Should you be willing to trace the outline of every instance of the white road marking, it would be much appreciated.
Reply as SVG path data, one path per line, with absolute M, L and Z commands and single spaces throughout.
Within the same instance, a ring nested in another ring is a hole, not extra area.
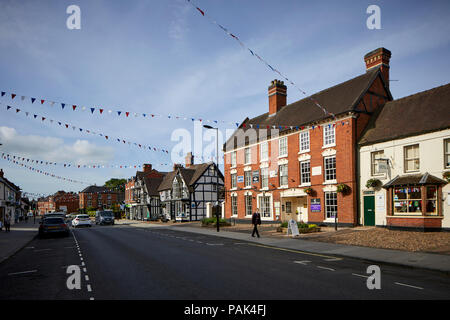
M 86 274 L 87 270 L 86 267 L 85 269 L 84 267 L 83 270 Z
M 356 273 L 352 273 L 352 275 L 360 277 L 368 278 L 370 276 L 355 274 Z
M 327 270 L 331 271 L 335 271 L 335 269 L 329 268 L 327 267 L 317 266 L 318 268 Z
M 90 300 L 94 300 L 93 296 L 92 298 L 91 296 Z
M 394 283 L 398 285 L 399 285 L 413 288 L 423 290 L 423 288 L 421 287 L 414 286 L 410 285 L 397 282 Z
M 11 273 L 7 274 L 10 276 L 14 275 L 25 274 L 37 272 L 37 270 L 29 270 L 31 271 L 26 271 Z
M 88 292 L 91 292 L 92 290 L 91 286 L 88 284 L 87 287 Z
M 309 263 L 312 261 L 308 261 L 306 260 L 304 261 L 294 261 L 294 263 L 305 265 L 307 264 L 305 263 Z
M 89 281 L 89 279 L 88 275 L 85 275 L 85 280 L 88 281 Z
M 34 250 L 34 252 L 35 252 L 50 251 L 54 249 L 46 248 L 48 249 L 42 249 Z
M 221 246 L 225 244 L 221 243 L 207 243 L 207 245 L 214 246 Z

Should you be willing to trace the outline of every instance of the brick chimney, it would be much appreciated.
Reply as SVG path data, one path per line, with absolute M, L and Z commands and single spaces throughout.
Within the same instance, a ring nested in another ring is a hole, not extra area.
M 364 60 L 366 65 L 366 71 L 372 70 L 374 68 L 379 67 L 387 86 L 389 87 L 389 67 L 390 69 L 389 63 L 391 56 L 391 52 L 387 49 L 382 47 L 372 51 L 368 53 L 364 56 Z
M 276 79 L 271 82 L 271 84 L 268 88 L 269 106 L 269 116 L 276 114 L 279 110 L 287 104 L 287 88 L 284 84 L 284 82 Z
M 192 153 L 193 152 L 189 152 L 189 154 L 188 152 L 185 158 L 185 167 L 188 168 L 192 165 L 194 164 L 194 157 Z
M 143 164 L 143 172 L 146 173 L 151 172 L 152 170 L 152 165 L 150 164 Z

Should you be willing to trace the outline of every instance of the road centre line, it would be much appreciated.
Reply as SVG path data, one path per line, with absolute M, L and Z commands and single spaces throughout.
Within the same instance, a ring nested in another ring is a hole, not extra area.
M 425 288 L 410 285 L 397 282 L 394 283 L 401 286 L 404 286 L 417 289 L 422 290 Z
M 343 258 L 338 258 L 321 254 L 307 252 L 298 250 L 281 248 L 265 245 L 250 243 L 247 244 L 250 245 L 259 247 L 266 248 L 283 251 L 301 254 L 315 256 L 326 258 L 330 258 L 343 260 Z
M 352 273 L 352 275 L 365 278 L 369 278 L 369 276 L 356 274 L 354 273 Z
M 11 273 L 9 273 L 8 276 L 16 275 L 25 274 L 37 272 L 37 270 L 28 270 L 30 271 L 26 271 Z
M 299 264 L 306 265 L 306 263 L 310 263 L 312 261 L 308 261 L 306 260 L 304 261 L 292 261 L 295 263 Z

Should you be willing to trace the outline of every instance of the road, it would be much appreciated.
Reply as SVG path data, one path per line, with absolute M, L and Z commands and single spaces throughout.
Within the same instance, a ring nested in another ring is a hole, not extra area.
M 175 227 L 159 227 L 139 228 L 128 225 L 113 225 L 79 229 L 73 230 L 70 237 L 63 238 L 35 239 L 23 249 L 0 265 L 0 299 L 68 299 L 84 300 L 123 299 L 218 300 L 364 299 L 450 299 L 450 278 L 442 273 L 379 264 L 381 272 L 381 289 L 369 290 L 366 283 L 370 275 L 366 272 L 371 263 L 354 259 L 335 257 L 265 246 L 255 243 L 180 231 Z M 66 272 L 69 265 L 79 265 L 81 273 L 81 288 L 69 290 L 66 283 L 69 276 Z

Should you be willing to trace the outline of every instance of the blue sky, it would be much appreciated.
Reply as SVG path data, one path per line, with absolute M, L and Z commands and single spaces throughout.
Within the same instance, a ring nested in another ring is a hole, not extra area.
M 158 114 L 236 122 L 240 122 L 247 116 L 254 116 L 268 111 L 267 88 L 271 80 L 279 77 L 216 26 L 211 23 L 184 0 L 150 1 L 75 1 L 27 1 L 1 0 L 0 5 L 0 91 L 17 93 L 18 97 L 13 100 L 6 96 L 0 99 L 0 151 L 40 160 L 74 164 L 130 165 L 151 163 L 161 171 L 170 170 L 171 166 L 159 165 L 179 160 L 166 154 L 147 151 L 133 146 L 111 142 L 97 135 L 91 135 L 25 116 L 24 111 L 129 141 L 172 150 L 178 141 L 171 141 L 172 134 L 178 130 L 194 133 L 194 122 L 160 117 L 151 118 L 133 117 L 134 113 Z M 450 6 L 449 1 L 280 1 L 250 0 L 196 0 L 195 4 L 241 39 L 244 43 L 292 80 L 309 95 L 366 72 L 362 56 L 379 47 L 385 47 L 392 52 L 390 75 L 392 96 L 398 98 L 449 83 L 450 25 L 448 21 Z M 58 190 L 79 191 L 86 186 L 66 182 L 26 170 L 2 159 L 0 165 L 7 178 L 19 185 L 25 192 L 52 193 Z M 35 165 L 39 169 L 70 178 L 100 185 L 112 177 L 130 177 L 137 169 L 71 169 Z M 73 3 L 81 8 L 81 30 L 68 30 L 66 8 Z M 381 30 L 368 30 L 366 8 L 373 3 L 381 8 Z M 84 112 L 45 103 L 21 101 L 20 95 L 86 107 Z M 288 104 L 305 97 L 288 84 Z M 107 110 L 130 111 L 130 117 L 108 114 Z M 106 110 L 104 114 L 91 114 L 88 108 L 97 106 Z M 21 109 L 19 113 L 6 110 L 6 104 Z M 222 124 L 219 128 L 223 131 L 234 126 Z

